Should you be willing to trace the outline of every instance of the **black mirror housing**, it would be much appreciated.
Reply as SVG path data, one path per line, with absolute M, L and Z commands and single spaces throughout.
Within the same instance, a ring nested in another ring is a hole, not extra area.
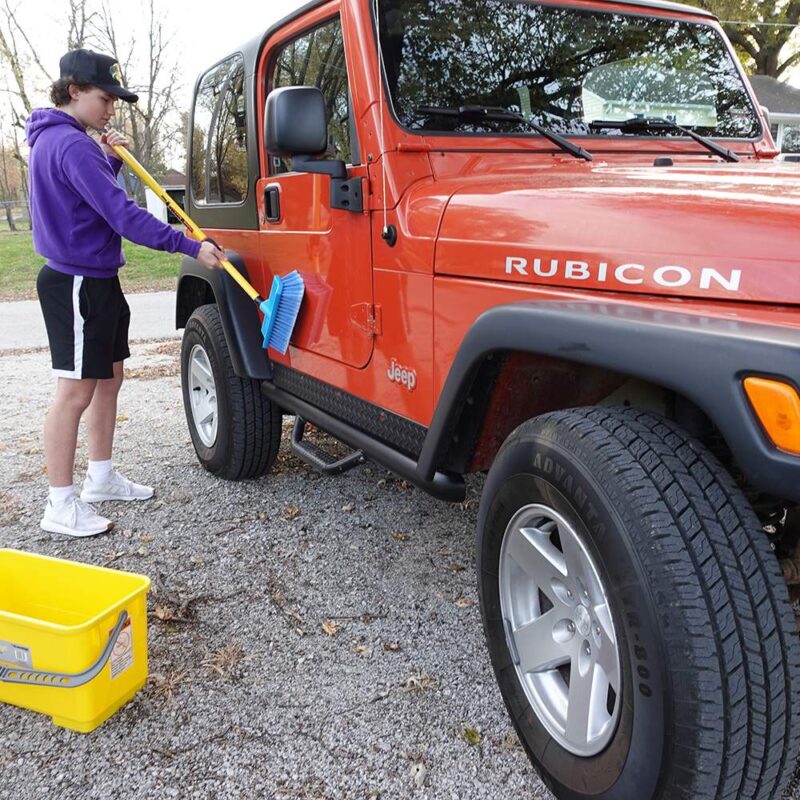
M 269 154 L 282 157 L 303 156 L 319 156 L 327 150 L 327 119 L 323 94 L 318 88 L 309 86 L 293 86 L 275 89 L 268 95 L 265 113 L 265 129 L 266 149 Z

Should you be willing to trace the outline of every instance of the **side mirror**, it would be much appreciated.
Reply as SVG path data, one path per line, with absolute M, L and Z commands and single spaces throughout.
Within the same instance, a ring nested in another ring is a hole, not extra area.
M 265 143 L 268 154 L 283 157 L 292 157 L 292 169 L 301 172 L 327 174 L 334 178 L 346 178 L 345 162 L 313 158 L 323 154 L 327 148 L 327 118 L 324 98 L 319 88 L 307 86 L 294 86 L 275 89 L 268 95 L 265 112 Z

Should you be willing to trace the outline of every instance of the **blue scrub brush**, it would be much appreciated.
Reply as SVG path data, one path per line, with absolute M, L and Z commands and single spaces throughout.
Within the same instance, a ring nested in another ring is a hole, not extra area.
M 288 348 L 290 339 L 300 308 L 304 293 L 304 282 L 298 271 L 293 271 L 282 278 L 278 276 L 274 277 L 269 297 L 260 303 L 259 308 L 264 315 L 264 319 L 262 324 L 263 348 L 271 347 L 284 355 Z

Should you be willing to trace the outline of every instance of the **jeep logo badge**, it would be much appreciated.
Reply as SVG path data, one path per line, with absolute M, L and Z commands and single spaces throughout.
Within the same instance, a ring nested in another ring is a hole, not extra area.
M 387 373 L 389 380 L 400 384 L 406 387 L 410 391 L 414 391 L 417 380 L 416 371 L 402 366 L 393 358 Z

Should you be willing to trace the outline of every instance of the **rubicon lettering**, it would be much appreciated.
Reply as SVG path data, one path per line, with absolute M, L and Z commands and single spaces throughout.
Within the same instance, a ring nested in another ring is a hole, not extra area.
M 741 280 L 742 270 L 734 269 L 724 272 L 711 267 L 695 269 L 677 265 L 667 265 L 655 267 L 637 263 L 616 264 L 605 262 L 592 263 L 580 260 L 545 259 L 508 256 L 505 260 L 505 274 L 544 278 L 560 277 L 572 281 L 584 281 L 593 280 L 600 283 L 614 282 L 624 285 L 641 285 L 646 283 L 668 288 L 691 286 L 704 290 L 719 289 L 730 292 L 738 292 Z

